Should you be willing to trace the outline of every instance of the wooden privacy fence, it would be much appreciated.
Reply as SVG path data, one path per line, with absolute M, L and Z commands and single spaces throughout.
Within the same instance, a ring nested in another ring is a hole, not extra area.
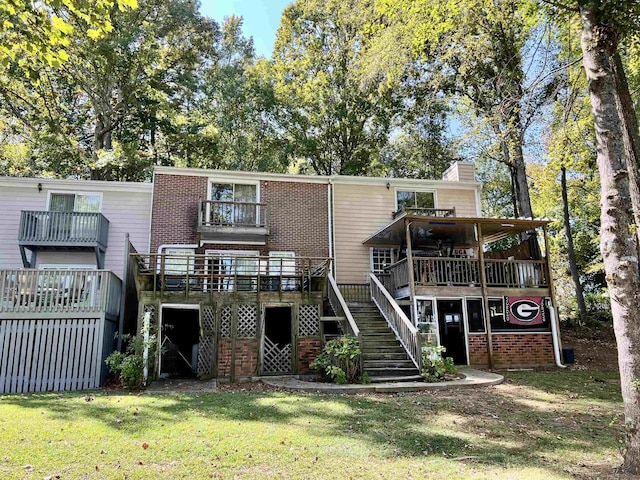
M 100 318 L 70 319 L 30 319 L 18 320 L 10 319 L 0 320 L 0 393 L 15 393 L 90 389 L 99 387 L 103 360 L 104 321 Z M 107 334 L 114 332 L 117 326 L 114 322 L 107 322 L 113 328 L 107 328 Z

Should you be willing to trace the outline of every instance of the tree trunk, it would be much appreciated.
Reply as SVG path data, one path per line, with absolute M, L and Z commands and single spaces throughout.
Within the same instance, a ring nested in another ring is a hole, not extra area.
M 580 316 L 585 316 L 587 312 L 583 293 L 583 289 L 580 281 L 580 277 L 577 265 L 571 228 L 566 179 L 566 167 L 561 167 L 561 186 L 563 205 L 564 226 L 567 243 L 568 255 L 570 271 L 574 285 L 576 298 L 577 302 L 578 312 Z
M 519 216 L 527 218 L 533 218 L 533 214 L 530 197 L 523 151 L 521 137 L 519 133 L 515 127 L 510 127 L 508 133 L 511 153 L 512 169 L 515 179 Z
M 610 61 L 617 48 L 616 35 L 598 15 L 600 2 L 596 0 L 579 0 L 582 28 L 581 46 L 594 117 L 598 152 L 597 158 L 601 185 L 601 249 L 611 303 L 611 308 L 617 345 L 625 419 L 626 451 L 624 457 L 624 470 L 636 474 L 640 472 L 640 392 L 635 383 L 640 377 L 640 324 L 637 320 L 637 313 L 640 309 L 640 279 L 638 265 L 636 227 L 632 210 L 628 168 L 622 123 L 624 119 L 619 117 L 616 105 L 616 88 L 615 71 Z

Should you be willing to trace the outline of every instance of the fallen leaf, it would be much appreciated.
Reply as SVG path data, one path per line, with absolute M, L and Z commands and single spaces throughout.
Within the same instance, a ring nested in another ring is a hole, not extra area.
M 147 449 L 149 448 L 149 444 L 145 442 L 145 443 L 142 444 L 142 448 L 146 450 Z

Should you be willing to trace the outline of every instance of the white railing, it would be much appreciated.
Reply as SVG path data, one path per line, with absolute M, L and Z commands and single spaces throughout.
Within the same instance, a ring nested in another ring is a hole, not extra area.
M 330 273 L 327 278 L 328 278 L 327 296 L 329 301 L 336 316 L 341 317 L 345 317 L 347 321 L 347 325 L 350 332 L 347 332 L 360 340 L 360 332 L 358 327 L 345 301 L 335 280 Z
M 115 276 L 112 272 L 103 270 L 71 270 L 67 269 L 45 270 L 26 269 L 22 270 L 0 270 L 0 312 L 102 312 L 117 315 L 119 311 L 121 288 L 121 280 Z
M 422 371 L 422 353 L 420 340 L 418 330 L 411 322 L 400 308 L 391 295 L 384 287 L 374 274 L 370 274 L 370 284 L 372 300 L 376 305 L 387 322 L 398 338 L 413 362 L 420 372 Z

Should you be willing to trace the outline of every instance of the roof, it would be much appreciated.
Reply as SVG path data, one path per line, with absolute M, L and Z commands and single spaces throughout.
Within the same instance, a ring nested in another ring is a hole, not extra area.
M 398 245 L 404 240 L 406 224 L 411 223 L 414 236 L 423 237 L 441 237 L 461 236 L 465 238 L 475 238 L 474 224 L 480 225 L 482 231 L 484 243 L 491 243 L 536 228 L 544 226 L 551 222 L 546 220 L 491 218 L 469 217 L 428 217 L 420 215 L 403 214 L 362 242 L 367 245 Z
M 219 177 L 228 180 L 253 180 L 274 181 L 329 184 L 348 184 L 369 185 L 403 187 L 431 186 L 441 188 L 458 188 L 462 187 L 477 188 L 483 184 L 473 181 L 458 181 L 423 179 L 415 179 L 391 177 L 374 177 L 335 175 L 328 176 L 320 175 L 286 174 L 265 172 L 254 172 L 177 167 L 157 166 L 154 169 L 154 174 L 215 177 Z
M 152 183 L 109 181 L 70 179 L 60 179 L 37 177 L 14 177 L 0 176 L 0 187 L 13 187 L 36 188 L 39 183 L 46 189 L 59 188 L 70 189 L 82 187 L 86 187 L 100 191 L 114 191 L 151 192 L 153 188 Z

